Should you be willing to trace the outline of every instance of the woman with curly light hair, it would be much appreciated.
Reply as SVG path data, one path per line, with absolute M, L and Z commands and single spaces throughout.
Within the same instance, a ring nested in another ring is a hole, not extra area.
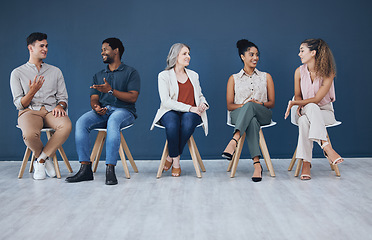
M 321 147 L 330 164 L 335 165 L 344 161 L 337 152 L 332 148 L 327 139 L 327 135 L 326 126 L 336 122 L 332 103 L 335 99 L 334 79 L 336 75 L 336 67 L 333 55 L 329 47 L 325 41 L 321 39 L 307 39 L 301 43 L 300 48 L 299 56 L 303 65 L 297 68 L 295 72 L 295 91 L 294 100 L 289 101 L 285 116 L 287 118 L 291 110 L 296 112 L 295 120 L 299 128 L 299 133 L 296 158 L 303 159 L 303 165 L 302 169 L 301 180 L 311 180 L 310 170 L 311 166 L 313 142 L 317 142 Z M 297 110 L 291 108 L 294 106 L 297 107 Z

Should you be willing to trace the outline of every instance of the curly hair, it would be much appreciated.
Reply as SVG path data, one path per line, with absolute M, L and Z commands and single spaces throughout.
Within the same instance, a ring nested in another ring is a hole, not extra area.
M 300 44 L 306 44 L 307 46 L 310 50 L 311 51 L 315 50 L 316 51 L 315 60 L 315 70 L 318 76 L 323 77 L 331 77 L 332 75 L 336 76 L 336 65 L 332 52 L 329 47 L 327 43 L 324 40 L 320 39 L 306 39 Z

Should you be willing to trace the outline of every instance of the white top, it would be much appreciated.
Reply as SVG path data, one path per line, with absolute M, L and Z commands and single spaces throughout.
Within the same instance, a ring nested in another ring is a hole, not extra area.
M 238 73 L 233 75 L 235 84 L 234 89 L 235 96 L 234 97 L 234 104 L 243 104 L 247 100 L 254 99 L 260 102 L 267 102 L 267 81 L 266 79 L 267 73 L 259 71 L 258 69 L 254 69 L 252 76 L 249 76 L 243 69 Z
M 157 112 L 150 129 L 151 131 L 161 118 L 165 113 L 172 110 L 182 112 L 189 112 L 189 110 L 192 106 L 178 101 L 178 96 L 179 90 L 177 78 L 173 68 L 172 69 L 163 71 L 158 74 L 158 88 L 159 94 L 161 101 L 160 107 Z M 196 106 L 198 106 L 202 103 L 205 103 L 209 106 L 205 98 L 202 93 L 199 81 L 199 75 L 195 72 L 189 69 L 185 69 L 188 77 L 193 85 L 195 102 Z M 208 123 L 206 111 L 204 111 L 201 115 L 204 130 L 206 135 L 208 134 Z
M 44 63 L 43 62 L 39 71 L 35 65 L 28 62 L 13 70 L 11 74 L 10 80 L 10 84 L 13 97 L 14 104 L 18 110 L 23 110 L 24 108 L 21 103 L 21 98 L 24 97 L 29 90 L 29 79 L 33 82 L 36 76 L 44 76 L 45 80 L 42 86 L 32 99 L 30 105 L 26 107 L 35 110 L 40 110 L 41 106 L 45 106 L 45 109 L 49 112 L 53 110 L 56 107 L 57 103 L 62 101 L 68 104 L 68 96 L 65 84 L 64 78 L 60 69 L 54 66 Z

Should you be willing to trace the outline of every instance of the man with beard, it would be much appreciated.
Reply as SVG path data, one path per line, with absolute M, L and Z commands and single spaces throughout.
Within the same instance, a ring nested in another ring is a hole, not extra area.
M 108 38 L 103 41 L 101 53 L 104 63 L 108 63 L 107 69 L 102 70 L 94 75 L 91 90 L 90 102 L 92 110 L 86 113 L 79 118 L 76 123 L 76 127 L 75 138 L 77 151 L 81 165 L 80 170 L 73 176 L 66 178 L 66 182 L 77 182 L 93 180 L 93 173 L 91 168 L 89 134 L 92 129 L 99 128 L 107 128 L 106 147 L 106 185 L 114 185 L 118 183 L 115 173 L 115 168 L 119 153 L 120 139 L 120 129 L 133 123 L 136 117 L 135 103 L 138 97 L 140 89 L 140 78 L 138 72 L 133 68 L 121 62 L 121 58 L 124 52 L 124 47 L 121 41 L 116 38 Z
M 47 56 L 48 49 L 47 34 L 38 32 L 34 32 L 27 37 L 27 47 L 29 51 L 29 61 L 22 65 L 12 71 L 10 79 L 10 85 L 14 104 L 19 111 L 18 116 L 18 124 L 22 132 L 24 141 L 27 147 L 30 148 L 37 159 L 34 162 L 34 171 L 33 178 L 36 180 L 41 180 L 46 178 L 46 174 L 50 177 L 54 177 L 56 174 L 51 158 L 54 155 L 57 149 L 67 140 L 72 128 L 71 122 L 66 112 L 68 100 L 68 96 L 63 75 L 60 69 L 44 62 L 44 60 Z M 40 132 L 43 127 L 53 128 L 55 132 L 44 147 L 40 137 Z

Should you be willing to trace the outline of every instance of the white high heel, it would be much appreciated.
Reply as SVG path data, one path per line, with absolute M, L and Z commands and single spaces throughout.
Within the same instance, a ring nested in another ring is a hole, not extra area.
M 329 158 L 324 149 L 328 144 L 329 146 L 329 142 L 324 142 L 321 146 L 321 147 L 323 150 L 324 155 L 328 160 L 331 165 L 336 165 L 343 162 L 344 161 L 342 157 L 339 157 L 333 161 Z M 334 151 L 333 148 L 332 150 Z

